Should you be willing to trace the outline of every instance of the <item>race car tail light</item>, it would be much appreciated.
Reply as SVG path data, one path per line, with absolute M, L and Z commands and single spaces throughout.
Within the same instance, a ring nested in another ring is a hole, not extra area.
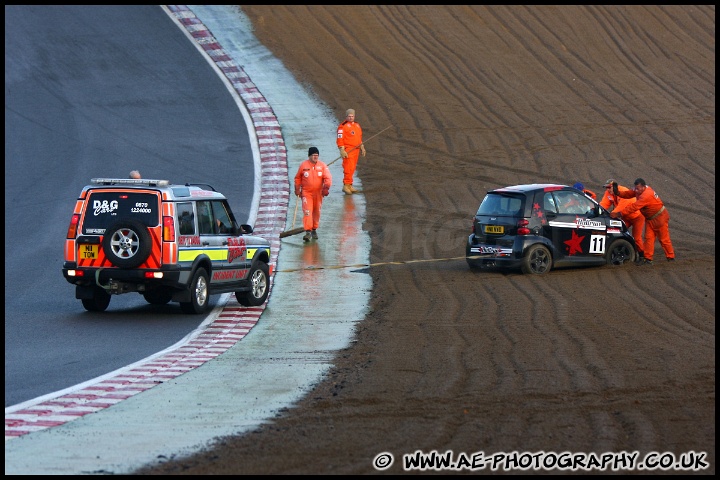
M 517 228 L 518 226 L 517 233 L 519 235 L 529 235 L 531 231 L 528 227 L 529 223 L 530 222 L 526 219 L 522 219 L 517 222 Z
M 72 239 L 76 238 L 77 234 L 77 229 L 79 222 L 80 215 L 78 214 L 73 214 L 67 231 L 67 237 L 65 238 Z
M 173 217 L 167 216 L 163 216 L 163 241 L 170 242 L 175 242 L 175 229 Z

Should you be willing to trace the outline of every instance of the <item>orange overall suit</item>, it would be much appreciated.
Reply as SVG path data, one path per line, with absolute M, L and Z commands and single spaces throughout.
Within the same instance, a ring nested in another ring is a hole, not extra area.
M 349 109 L 346 113 L 346 120 L 339 125 L 337 131 L 337 145 L 340 150 L 343 161 L 343 192 L 347 193 L 356 193 L 360 192 L 352 187 L 353 179 L 360 153 L 365 157 L 365 150 L 362 141 L 362 129 L 359 123 L 354 121 L 355 115 L 355 110 Z
M 618 186 L 619 192 L 629 192 L 633 194 L 633 198 L 622 198 L 613 194 L 612 189 L 612 180 L 606 187 L 602 200 L 598 203 L 609 212 L 612 205 L 614 211 L 620 212 L 628 205 L 636 202 L 633 191 L 623 186 Z M 633 213 L 627 214 L 623 214 L 622 219 L 628 227 L 632 227 L 632 235 L 635 241 L 637 251 L 639 255 L 644 257 L 644 248 L 643 231 L 645 224 L 645 218 L 638 210 Z
M 610 214 L 615 217 L 620 215 L 624 218 L 639 210 L 646 220 L 645 242 L 643 249 L 646 260 L 652 261 L 654 253 L 654 244 L 657 236 L 668 260 L 674 260 L 675 256 L 669 233 L 669 213 L 657 194 L 651 187 L 644 184 L 644 180 L 638 179 L 635 183 L 636 187 L 635 191 L 619 191 L 618 196 L 625 198 L 635 197 L 636 201 L 627 205 L 621 210 L 616 210 Z
M 308 159 L 301 163 L 294 178 L 295 190 L 296 195 L 302 196 L 303 213 L 303 227 L 306 232 L 313 231 L 317 229 L 319 225 L 323 197 L 328 195 L 332 182 L 332 177 L 326 164 L 320 160 L 314 161 Z M 311 155 L 311 158 L 315 157 L 315 155 Z

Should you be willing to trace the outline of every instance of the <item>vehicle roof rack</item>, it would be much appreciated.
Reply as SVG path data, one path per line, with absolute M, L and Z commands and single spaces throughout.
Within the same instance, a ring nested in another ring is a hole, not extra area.
M 117 178 L 92 178 L 91 183 L 95 185 L 125 185 L 148 186 L 166 186 L 170 184 L 169 180 L 151 179 L 139 179 Z
M 195 186 L 200 188 L 204 190 L 210 190 L 214 192 L 216 192 L 215 188 L 208 184 L 204 183 L 185 183 L 185 186 Z

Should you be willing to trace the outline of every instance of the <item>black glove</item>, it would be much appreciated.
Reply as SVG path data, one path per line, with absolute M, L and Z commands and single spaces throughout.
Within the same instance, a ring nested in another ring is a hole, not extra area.
M 613 182 L 612 184 L 612 188 L 613 192 L 616 197 L 620 195 L 619 194 L 618 183 L 617 182 Z

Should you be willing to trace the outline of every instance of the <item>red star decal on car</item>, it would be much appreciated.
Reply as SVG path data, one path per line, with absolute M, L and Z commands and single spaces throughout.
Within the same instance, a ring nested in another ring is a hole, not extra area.
M 542 226 L 543 225 L 547 225 L 547 221 L 545 217 L 544 218 L 544 213 L 540 207 L 539 203 L 534 203 L 533 206 L 533 212 L 541 221 Z
M 585 236 L 577 236 L 575 229 L 572 232 L 572 238 L 569 240 L 563 242 L 568 246 L 568 255 L 573 255 L 577 253 L 582 253 L 581 243 Z

